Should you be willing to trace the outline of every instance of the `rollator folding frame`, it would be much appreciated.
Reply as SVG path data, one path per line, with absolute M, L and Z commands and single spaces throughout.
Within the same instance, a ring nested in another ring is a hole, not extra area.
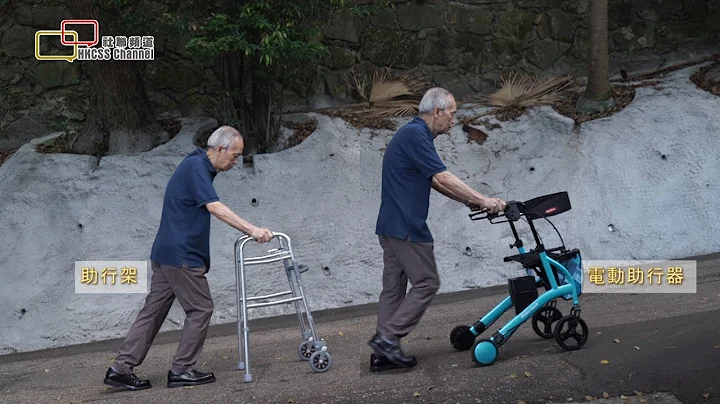
M 244 257 L 244 247 L 250 241 L 256 240 L 248 235 L 239 238 L 235 243 L 235 262 L 237 289 L 238 296 L 237 301 L 238 351 L 239 357 L 238 370 L 245 370 L 244 381 L 248 383 L 252 382 L 252 375 L 250 371 L 249 346 L 249 330 L 247 316 L 248 309 L 284 304 L 293 303 L 299 320 L 302 340 L 298 347 L 298 354 L 301 359 L 308 361 L 311 368 L 314 372 L 326 372 L 332 364 L 332 359 L 327 349 L 325 340 L 317 338 L 315 326 L 301 283 L 301 266 L 297 264 L 292 248 L 290 239 L 285 233 L 273 232 L 273 239 L 278 241 L 279 247 L 267 251 L 268 255 L 257 257 Z M 262 296 L 247 297 L 245 273 L 245 266 L 273 263 L 283 261 L 289 284 L 290 290 Z M 273 299 L 291 294 L 293 297 L 259 303 L 247 303 L 251 301 Z M 301 308 L 300 301 L 303 303 Z

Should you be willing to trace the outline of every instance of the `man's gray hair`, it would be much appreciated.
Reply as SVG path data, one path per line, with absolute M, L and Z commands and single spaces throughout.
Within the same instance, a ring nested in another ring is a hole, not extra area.
M 221 146 L 224 148 L 229 148 L 233 141 L 235 137 L 241 137 L 241 134 L 234 128 L 230 126 L 221 126 L 212 133 L 207 142 L 208 148 L 215 148 Z
M 452 95 L 447 89 L 436 87 L 428 90 L 420 101 L 418 109 L 420 114 L 430 113 L 436 108 L 443 110 L 447 108 L 450 102 L 450 98 Z

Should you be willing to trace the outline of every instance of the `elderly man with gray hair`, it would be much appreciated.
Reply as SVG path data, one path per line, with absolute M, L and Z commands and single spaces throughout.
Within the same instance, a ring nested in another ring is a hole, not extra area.
M 104 379 L 105 384 L 130 390 L 140 390 L 152 387 L 149 380 L 140 380 L 132 370 L 143 362 L 176 297 L 186 314 L 180 342 L 167 377 L 167 387 L 191 386 L 214 382 L 216 377 L 211 373 L 203 373 L 192 368 L 198 360 L 205 341 L 214 307 L 206 275 L 210 268 L 210 214 L 264 244 L 274 237 L 270 229 L 257 227 L 238 216 L 221 202 L 213 186 L 213 181 L 218 172 L 227 171 L 235 166 L 244 149 L 244 142 L 240 132 L 229 126 L 222 126 L 212 133 L 207 143 L 207 149 L 198 148 L 188 155 L 178 166 L 167 184 L 159 228 L 151 252 L 152 276 L 150 290 L 145 302 Z
M 376 225 L 376 233 L 384 253 L 383 259 L 384 263 L 376 333 L 369 342 L 374 352 L 371 356 L 371 371 L 375 372 L 400 367 L 414 367 L 417 363 L 415 356 L 406 356 L 400 346 L 400 339 L 410 333 L 417 325 L 439 288 L 440 282 L 435 260 L 433 239 L 426 222 L 428 214 L 431 188 L 450 198 L 460 202 L 473 209 L 486 209 L 494 214 L 505 209 L 505 202 L 499 199 L 487 197 L 474 190 L 448 171 L 436 152 L 433 141 L 440 134 L 447 133 L 455 123 L 456 101 L 450 92 L 441 88 L 432 88 L 426 92 L 419 105 L 419 115 L 399 129 L 388 144 L 383 158 L 382 173 L 381 204 Z M 408 280 L 413 286 L 406 295 Z

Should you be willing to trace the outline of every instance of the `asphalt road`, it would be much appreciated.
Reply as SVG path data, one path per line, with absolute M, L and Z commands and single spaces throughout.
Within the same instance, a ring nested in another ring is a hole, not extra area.
M 500 349 L 498 361 L 490 367 L 477 367 L 467 352 L 454 351 L 447 336 L 455 325 L 474 322 L 503 298 L 506 286 L 438 296 L 415 331 L 405 341 L 406 352 L 416 355 L 420 364 L 412 370 L 374 374 L 369 372 L 370 348 L 365 344 L 373 332 L 376 307 L 371 305 L 315 313 L 319 335 L 327 340 L 334 363 L 327 373 L 313 373 L 307 363 L 298 359 L 299 331 L 293 316 L 251 322 L 251 366 L 254 382 L 243 383 L 243 372 L 235 370 L 238 357 L 234 324 L 213 327 L 200 362 L 200 370 L 214 370 L 218 382 L 200 387 L 167 389 L 164 382 L 176 347 L 178 332 L 161 334 L 137 373 L 152 380 L 153 388 L 133 393 L 103 386 L 102 379 L 118 344 L 116 340 L 59 349 L 0 356 L 0 402 L 5 403 L 184 403 L 347 403 L 366 404 L 389 403 L 519 403 L 565 403 L 598 399 L 612 403 L 678 404 L 720 403 L 720 255 L 699 257 L 697 294 L 586 294 L 582 296 L 582 316 L 590 328 L 590 338 L 581 351 L 563 351 L 554 340 L 544 340 L 536 336 L 527 322 Z M 485 334 L 490 335 L 512 317 L 509 312 Z M 566 314 L 570 306 L 562 300 L 557 306 Z

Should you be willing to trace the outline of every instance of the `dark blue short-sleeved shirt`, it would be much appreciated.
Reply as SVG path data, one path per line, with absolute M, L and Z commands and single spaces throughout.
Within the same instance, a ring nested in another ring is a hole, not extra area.
M 382 177 L 381 204 L 376 226 L 376 234 L 382 235 L 419 242 L 432 242 L 433 238 L 426 222 L 429 208 L 429 202 L 433 176 L 447 169 L 439 157 L 433 143 L 434 138 L 427 124 L 419 117 L 414 117 L 410 122 L 399 129 L 388 144 L 383 158 Z
M 179 266 L 186 264 L 190 267 L 205 266 L 208 271 L 210 267 L 210 227 L 211 215 L 205 205 L 219 199 L 213 186 L 213 180 L 217 174 L 204 149 L 197 148 L 180 163 L 171 177 L 166 187 L 160 224 L 151 252 L 151 260 L 160 264 Z

